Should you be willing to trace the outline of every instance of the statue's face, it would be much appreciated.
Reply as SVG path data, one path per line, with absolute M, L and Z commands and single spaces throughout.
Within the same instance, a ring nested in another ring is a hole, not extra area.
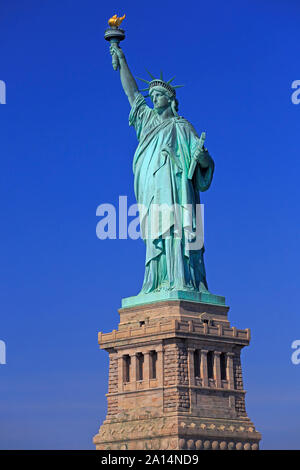
M 166 109 L 171 106 L 171 101 L 165 93 L 157 89 L 153 89 L 150 94 L 154 107 L 154 108 L 159 114 L 163 112 Z

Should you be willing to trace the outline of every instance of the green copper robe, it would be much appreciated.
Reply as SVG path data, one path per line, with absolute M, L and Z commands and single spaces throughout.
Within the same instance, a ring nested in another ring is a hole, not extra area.
M 206 291 L 207 285 L 203 258 L 204 248 L 193 250 L 187 249 L 187 242 L 195 236 L 196 224 L 196 205 L 200 204 L 199 191 L 204 191 L 208 189 L 212 180 L 214 169 L 214 163 L 209 155 L 209 164 L 207 168 L 202 168 L 198 162 L 192 181 L 187 178 L 189 167 L 194 154 L 198 148 L 199 138 L 192 125 L 185 119 L 181 117 L 174 117 L 163 120 L 155 110 L 148 107 L 143 96 L 138 94 L 133 104 L 129 117 L 129 124 L 135 128 L 139 144 L 135 153 L 133 162 L 134 182 L 135 195 L 138 203 L 143 208 L 140 212 L 140 221 L 141 233 L 146 245 L 146 256 L 144 281 L 141 293 L 146 293 L 163 290 L 181 290 Z M 149 218 L 151 207 L 164 204 L 175 209 L 170 211 L 168 217 L 163 216 L 156 230 L 150 228 Z M 180 237 L 176 236 L 179 223 L 182 229 Z

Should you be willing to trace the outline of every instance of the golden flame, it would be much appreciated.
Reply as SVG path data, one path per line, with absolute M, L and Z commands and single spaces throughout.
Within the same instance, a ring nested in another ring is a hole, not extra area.
M 126 15 L 125 14 L 121 17 L 117 17 L 117 15 L 115 15 L 108 20 L 108 22 L 109 26 L 113 26 L 117 27 L 120 26 L 120 25 L 125 18 Z

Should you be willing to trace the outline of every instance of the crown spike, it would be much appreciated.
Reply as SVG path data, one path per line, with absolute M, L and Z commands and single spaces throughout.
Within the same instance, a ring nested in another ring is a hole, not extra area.
M 175 78 L 175 76 L 173 77 L 165 83 L 170 84 Z
M 142 78 L 138 77 L 137 78 L 145 83 L 147 83 L 149 85 L 151 82 Z
M 174 86 L 170 84 L 175 78 L 175 76 L 168 80 L 169 81 L 164 81 L 163 78 L 163 71 L 160 72 L 160 78 L 156 78 L 147 70 L 149 74 L 153 79 L 150 81 L 146 80 L 142 78 L 138 77 L 137 78 L 147 84 L 148 87 L 140 90 L 141 92 L 145 92 L 149 93 L 148 97 L 151 93 L 151 90 L 155 87 L 162 87 L 166 89 L 172 96 L 176 96 L 176 94 L 175 89 L 183 87 L 185 85 L 174 85 Z
M 155 77 L 146 69 L 145 68 L 146 71 L 150 76 L 154 81 L 155 79 Z

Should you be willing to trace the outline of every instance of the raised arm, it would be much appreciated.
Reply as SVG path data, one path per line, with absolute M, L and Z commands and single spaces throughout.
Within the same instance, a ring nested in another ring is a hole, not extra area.
M 134 78 L 128 66 L 124 53 L 121 48 L 114 44 L 112 44 L 110 48 L 111 55 L 116 54 L 118 57 L 119 61 L 120 77 L 121 81 L 124 91 L 128 98 L 130 105 L 132 106 L 134 102 L 136 96 L 138 92 L 138 87 Z

